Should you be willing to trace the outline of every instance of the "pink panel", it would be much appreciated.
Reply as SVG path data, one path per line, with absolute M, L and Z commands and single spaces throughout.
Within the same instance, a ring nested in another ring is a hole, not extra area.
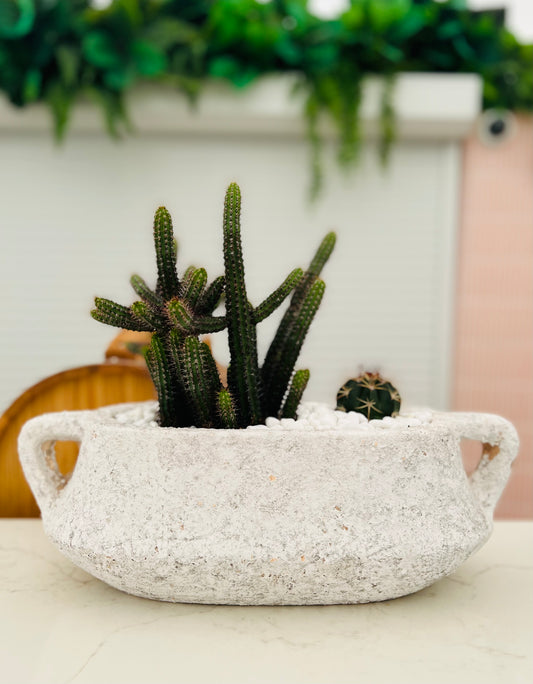
M 473 134 L 465 145 L 461 222 L 459 241 L 457 309 L 455 347 L 454 409 L 494 412 L 505 416 L 515 424 L 521 438 L 521 448 L 509 483 L 496 512 L 498 518 L 533 518 L 533 118 L 519 117 L 516 135 L 496 147 L 487 147 Z M 465 450 L 466 469 L 471 470 L 479 456 L 480 448 L 472 446 Z

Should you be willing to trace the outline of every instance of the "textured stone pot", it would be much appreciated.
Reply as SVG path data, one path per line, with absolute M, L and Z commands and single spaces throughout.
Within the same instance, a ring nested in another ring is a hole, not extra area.
M 115 416 L 131 404 L 90 411 L 49 414 L 32 419 L 24 426 L 19 439 L 20 458 L 27 478 L 41 508 L 45 532 L 72 562 L 113 586 L 135 595 L 168 601 L 231 604 L 324 604 L 368 602 L 393 598 L 419 590 L 451 572 L 486 541 L 491 533 L 493 509 L 507 480 L 519 444 L 513 426 L 498 416 L 479 414 L 434 414 L 431 424 L 394 430 L 370 428 L 365 432 L 262 430 L 206 430 L 127 426 L 117 422 Z M 81 444 L 77 465 L 68 481 L 58 472 L 53 449 L 54 440 L 78 440 Z M 461 436 L 484 442 L 483 456 L 476 471 L 468 478 L 463 468 L 459 446 Z

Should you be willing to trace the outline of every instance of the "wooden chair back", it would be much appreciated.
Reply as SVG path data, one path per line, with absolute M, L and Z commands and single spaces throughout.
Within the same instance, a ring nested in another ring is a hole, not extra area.
M 20 466 L 17 449 L 17 438 L 23 424 L 32 417 L 53 411 L 92 409 L 111 404 L 144 400 L 156 398 L 155 390 L 143 361 L 137 352 L 143 341 L 136 333 L 121 333 L 111 344 L 106 353 L 107 363 L 85 366 L 64 371 L 47 378 L 28 389 L 12 404 L 0 418 L 0 517 L 38 517 L 40 513 Z M 58 442 L 56 446 L 56 457 L 61 471 L 65 474 L 73 470 L 78 452 L 77 442 Z

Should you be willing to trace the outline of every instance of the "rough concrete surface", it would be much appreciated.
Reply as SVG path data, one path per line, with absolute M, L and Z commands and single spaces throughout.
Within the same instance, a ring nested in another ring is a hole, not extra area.
M 366 432 L 349 431 L 217 430 L 138 427 L 119 423 L 115 417 L 132 404 L 90 411 L 47 414 L 30 420 L 20 433 L 19 448 L 23 469 L 41 508 L 45 531 L 62 552 L 79 567 L 117 588 L 139 596 L 168 601 L 242 605 L 358 603 L 388 599 L 414 592 L 450 573 L 487 540 L 492 529 L 492 511 L 507 479 L 518 445 L 515 429 L 501 417 L 485 414 L 433 414 L 431 423 L 388 431 L 370 426 Z M 53 441 L 71 439 L 82 442 L 77 464 L 68 482 L 58 471 L 53 451 Z M 482 440 L 486 445 L 479 467 L 469 480 L 463 468 L 459 446 L 460 437 Z

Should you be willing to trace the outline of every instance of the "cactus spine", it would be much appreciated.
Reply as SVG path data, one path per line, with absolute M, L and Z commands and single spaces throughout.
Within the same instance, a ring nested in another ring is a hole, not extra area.
M 96 297 L 92 317 L 101 322 L 132 330 L 153 332 L 151 342 L 145 352 L 146 362 L 159 396 L 159 423 L 166 427 L 196 426 L 234 429 L 262 423 L 268 415 L 294 417 L 309 378 L 309 370 L 293 371 L 307 332 L 323 296 L 325 284 L 318 277 L 333 248 L 335 237 L 332 232 L 324 239 L 308 270 L 294 269 L 278 288 L 254 309 L 247 296 L 240 227 L 241 193 L 237 184 L 233 183 L 227 189 L 224 203 L 223 242 L 225 274 L 208 284 L 206 269 L 190 266 L 180 279 L 176 268 L 177 248 L 170 215 L 163 206 L 156 211 L 154 222 L 154 239 L 157 268 L 157 284 L 153 291 L 139 275 L 133 275 L 130 282 L 140 300 L 127 307 Z M 291 302 L 261 370 L 258 361 L 256 326 L 280 306 L 292 292 Z M 222 384 L 209 346 L 197 338 L 201 335 L 227 329 L 231 358 L 226 388 Z M 212 315 L 222 298 L 225 298 L 225 316 Z

